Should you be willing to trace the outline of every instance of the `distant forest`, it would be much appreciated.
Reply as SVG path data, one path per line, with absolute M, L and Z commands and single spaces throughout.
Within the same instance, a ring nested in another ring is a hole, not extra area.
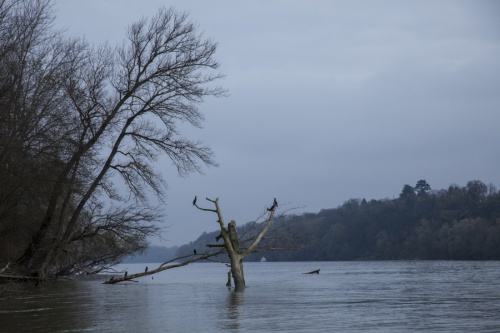
M 263 250 L 248 258 L 249 261 L 258 260 L 263 256 L 272 261 L 310 261 L 359 260 L 500 260 L 500 192 L 492 185 L 487 185 L 477 180 L 470 181 L 463 187 L 452 185 L 446 189 L 435 190 L 424 180 L 419 180 L 415 186 L 404 185 L 398 198 L 378 200 L 350 199 L 337 208 L 322 210 L 318 213 L 282 216 L 274 221 L 275 229 L 267 234 L 268 241 L 263 243 Z M 192 253 L 194 247 L 202 251 L 208 243 L 213 243 L 217 232 L 203 234 L 195 241 L 177 248 L 176 256 Z M 252 223 L 241 226 L 238 232 L 242 233 L 252 225 L 258 228 L 258 224 Z

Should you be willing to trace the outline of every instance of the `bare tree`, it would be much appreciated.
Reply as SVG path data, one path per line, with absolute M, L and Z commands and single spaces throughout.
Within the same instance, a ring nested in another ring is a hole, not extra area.
M 61 72 L 61 65 L 71 48 L 71 41 L 65 42 L 57 32 L 51 31 L 50 26 L 53 19 L 50 9 L 50 0 L 40 1 L 5 1 L 1 2 L 0 39 L 0 172 L 2 186 L 0 190 L 0 220 L 6 236 L 1 242 L 5 247 L 7 255 L 17 253 L 13 248 L 28 245 L 30 235 L 40 222 L 53 182 L 60 167 L 60 162 L 64 154 L 65 138 L 71 131 L 71 118 L 65 117 L 64 110 L 68 104 L 63 94 L 63 87 L 58 78 Z
M 157 232 L 161 213 L 149 202 L 147 194 L 150 189 L 162 201 L 165 189 L 165 180 L 153 166 L 162 155 L 168 157 L 180 175 L 201 171 L 202 165 L 215 166 L 212 150 L 201 143 L 184 138 L 176 126 L 180 121 L 200 128 L 203 117 L 197 106 L 206 96 L 225 96 L 224 89 L 210 84 L 223 76 L 213 72 L 219 65 L 213 58 L 218 44 L 203 37 L 185 15 L 163 8 L 149 20 L 142 20 L 129 26 L 126 43 L 116 48 L 105 45 L 94 48 L 82 40 L 66 39 L 51 30 L 51 0 L 7 1 L 2 3 L 0 14 L 10 15 L 12 19 L 1 19 L 0 31 L 19 31 L 5 40 L 18 42 L 1 44 L 1 75 L 17 83 L 1 97 L 0 177 L 9 180 L 10 188 L 1 194 L 3 198 L 19 198 L 0 203 L 0 212 L 8 222 L 21 210 L 22 192 L 36 187 L 43 190 L 35 196 L 40 202 L 30 204 L 39 210 L 33 210 L 29 224 L 23 234 L 31 236 L 22 238 L 23 250 L 16 263 L 28 273 L 42 278 L 70 272 L 96 272 L 120 260 L 123 256 L 145 248 L 147 236 Z M 7 164 L 17 162 L 17 183 L 10 180 L 15 174 Z M 118 191 L 116 185 L 120 179 L 129 192 Z M 17 25 L 18 30 L 4 29 L 6 22 Z M 8 191 L 20 194 L 14 197 Z M 18 115 L 27 115 L 22 120 Z
M 236 228 L 236 223 L 233 219 L 226 228 L 225 224 L 219 204 L 219 198 L 213 199 L 206 198 L 207 201 L 212 202 L 215 208 L 201 208 L 195 199 L 192 204 L 197 208 L 201 210 L 216 213 L 218 218 L 217 221 L 220 227 L 220 237 L 225 241 L 223 246 L 230 258 L 231 274 L 233 278 L 236 291 L 242 291 L 246 286 L 245 281 L 243 265 L 244 258 L 255 250 L 270 227 L 272 223 L 278 204 L 275 198 L 271 206 L 271 207 L 267 209 L 268 215 L 264 223 L 264 226 L 256 236 L 252 238 L 252 242 L 245 248 L 240 247 L 240 243 Z M 230 275 L 228 281 L 230 284 Z
M 184 266 L 202 260 L 223 263 L 231 267 L 228 273 L 228 281 L 227 286 L 232 286 L 233 269 L 238 272 L 234 277 L 236 291 L 242 291 L 245 286 L 243 266 L 243 259 L 251 253 L 263 251 L 284 250 L 290 250 L 297 249 L 297 238 L 298 230 L 294 230 L 294 223 L 289 223 L 290 216 L 284 214 L 295 208 L 283 211 L 278 217 L 274 217 L 278 204 L 275 198 L 272 205 L 257 217 L 256 221 L 248 223 L 239 229 L 240 235 L 238 235 L 235 221 L 231 221 L 226 229 L 222 220 L 222 228 L 220 234 L 216 238 L 217 243 L 223 237 L 222 234 L 226 233 L 227 237 L 230 241 L 229 252 L 225 243 L 205 244 L 209 249 L 205 251 L 197 251 L 190 248 L 190 253 L 179 256 L 161 264 L 157 267 L 152 269 L 147 268 L 142 272 L 132 272 L 118 277 L 114 276 L 103 283 L 106 284 L 115 284 L 128 281 L 138 282 L 134 279 L 151 275 L 167 270 Z M 201 210 L 217 213 L 220 218 L 222 215 L 217 200 L 206 199 L 215 204 L 215 209 L 211 209 L 203 208 L 198 206 L 197 197 L 192 204 Z M 220 258 L 221 255 L 229 254 L 232 250 L 234 255 L 230 256 L 232 259 L 228 265 L 226 260 Z M 219 227 L 221 224 L 221 218 L 218 219 Z M 266 220 L 262 221 L 265 216 Z M 277 223 L 273 223 L 277 219 Z
M 233 219 L 226 228 L 218 202 L 218 198 L 214 200 L 207 198 L 205 199 L 214 204 L 215 209 L 199 207 L 196 197 L 192 204 L 200 210 L 212 212 L 216 213 L 218 217 L 218 222 L 221 230 L 218 239 L 222 238 L 224 241 L 224 245 L 218 244 L 206 244 L 209 248 L 214 249 L 199 253 L 195 250 L 192 254 L 184 255 L 170 260 L 151 270 L 147 269 L 143 272 L 130 274 L 126 274 L 120 277 L 113 277 L 103 283 L 108 284 L 114 284 L 133 280 L 140 277 L 151 275 L 170 269 L 184 266 L 200 260 L 206 260 L 222 262 L 220 259 L 211 259 L 225 253 L 229 255 L 231 268 L 228 274 L 228 286 L 231 286 L 231 277 L 234 279 L 235 291 L 242 291 L 245 287 L 245 282 L 243 265 L 243 261 L 246 256 L 255 251 L 266 234 L 271 227 L 278 204 L 275 198 L 271 207 L 266 210 L 267 217 L 260 229 L 260 223 L 253 223 L 244 233 L 242 238 L 238 238 L 236 223 Z M 272 249 L 268 243 L 267 250 Z M 284 239 L 280 237 L 281 242 Z

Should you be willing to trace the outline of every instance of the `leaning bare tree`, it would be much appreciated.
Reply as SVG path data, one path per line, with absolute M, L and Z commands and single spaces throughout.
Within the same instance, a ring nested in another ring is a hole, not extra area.
M 0 70 L 3 78 L 12 82 L 1 86 L 0 125 L 2 132 L 0 139 L 0 175 L 10 186 L 1 190 L 0 219 L 3 226 L 13 226 L 21 215 L 27 222 L 23 227 L 9 227 L 2 231 L 10 234 L 2 239 L 16 239 L 17 245 L 12 245 L 9 256 L 0 260 L 5 261 L 17 257 L 15 267 L 26 275 L 45 278 L 59 274 L 95 273 L 117 262 L 124 256 L 145 248 L 148 236 L 156 232 L 161 213 L 151 204 L 147 194 L 150 189 L 162 201 L 166 183 L 153 164 L 161 157 L 166 155 L 181 175 L 200 170 L 202 165 L 216 165 L 211 148 L 182 136 L 177 126 L 180 121 L 200 128 L 203 116 L 196 106 L 207 96 L 222 96 L 226 91 L 210 84 L 223 76 L 213 72 L 219 65 L 214 59 L 217 44 L 203 37 L 185 15 L 170 9 L 161 9 L 150 20 L 142 20 L 130 26 L 125 44 L 114 49 L 107 45 L 95 48 L 81 40 L 69 40 L 51 29 L 52 15 L 51 0 L 2 0 L 0 13 L 8 19 L 1 19 Z M 123 185 L 119 192 L 116 185 L 121 178 Z
M 214 208 L 204 208 L 199 206 L 195 197 L 193 204 L 196 208 L 205 211 L 216 213 L 220 229 L 220 236 L 224 241 L 223 247 L 229 256 L 230 260 L 231 271 L 230 271 L 233 278 L 236 292 L 244 289 L 246 285 L 245 282 L 243 263 L 244 258 L 255 250 L 271 225 L 278 205 L 276 199 L 274 199 L 272 206 L 267 209 L 268 215 L 263 227 L 260 231 L 252 240 L 251 244 L 244 248 L 240 248 L 240 241 L 238 237 L 236 226 L 236 223 L 233 219 L 226 227 L 219 204 L 219 198 L 214 199 L 207 198 L 205 199 L 214 205 Z M 228 282 L 230 284 L 230 278 Z

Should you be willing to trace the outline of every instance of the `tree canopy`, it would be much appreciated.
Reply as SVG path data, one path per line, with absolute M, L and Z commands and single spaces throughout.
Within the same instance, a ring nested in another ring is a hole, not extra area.
M 15 262 L 17 270 L 42 278 L 62 274 L 97 272 L 121 260 L 125 256 L 146 248 L 148 236 L 157 232 L 162 211 L 147 197 L 150 192 L 163 201 L 166 182 L 154 165 L 162 155 L 167 157 L 180 175 L 200 171 L 202 167 L 216 165 L 211 148 L 183 136 L 177 126 L 180 121 L 199 127 L 204 119 L 197 106 L 208 96 L 224 96 L 225 90 L 212 83 L 222 77 L 216 70 L 219 66 L 214 57 L 218 44 L 200 34 L 186 15 L 167 8 L 160 8 L 156 15 L 130 25 L 124 42 L 115 48 L 106 44 L 94 47 L 81 38 L 70 38 L 53 28 L 52 0 L 1 0 L 0 5 L 0 207 L 0 262 Z

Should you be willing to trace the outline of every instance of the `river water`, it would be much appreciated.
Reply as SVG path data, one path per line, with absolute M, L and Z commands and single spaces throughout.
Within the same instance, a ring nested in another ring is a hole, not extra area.
M 225 286 L 228 268 L 221 264 L 199 263 L 163 272 L 152 277 L 143 277 L 136 281 L 105 286 L 101 283 L 107 277 L 99 276 L 71 281 L 62 281 L 25 286 L 26 290 L 14 298 L 0 300 L 0 332 L 220 332 L 496 332 L 500 332 L 500 262 L 416 261 L 371 261 L 367 262 L 337 262 L 245 263 L 245 272 L 247 287 L 243 293 L 234 293 Z M 143 271 L 146 264 L 119 265 L 130 273 Z M 301 274 L 320 268 L 320 274 Z M 158 265 L 147 264 L 151 270 Z

